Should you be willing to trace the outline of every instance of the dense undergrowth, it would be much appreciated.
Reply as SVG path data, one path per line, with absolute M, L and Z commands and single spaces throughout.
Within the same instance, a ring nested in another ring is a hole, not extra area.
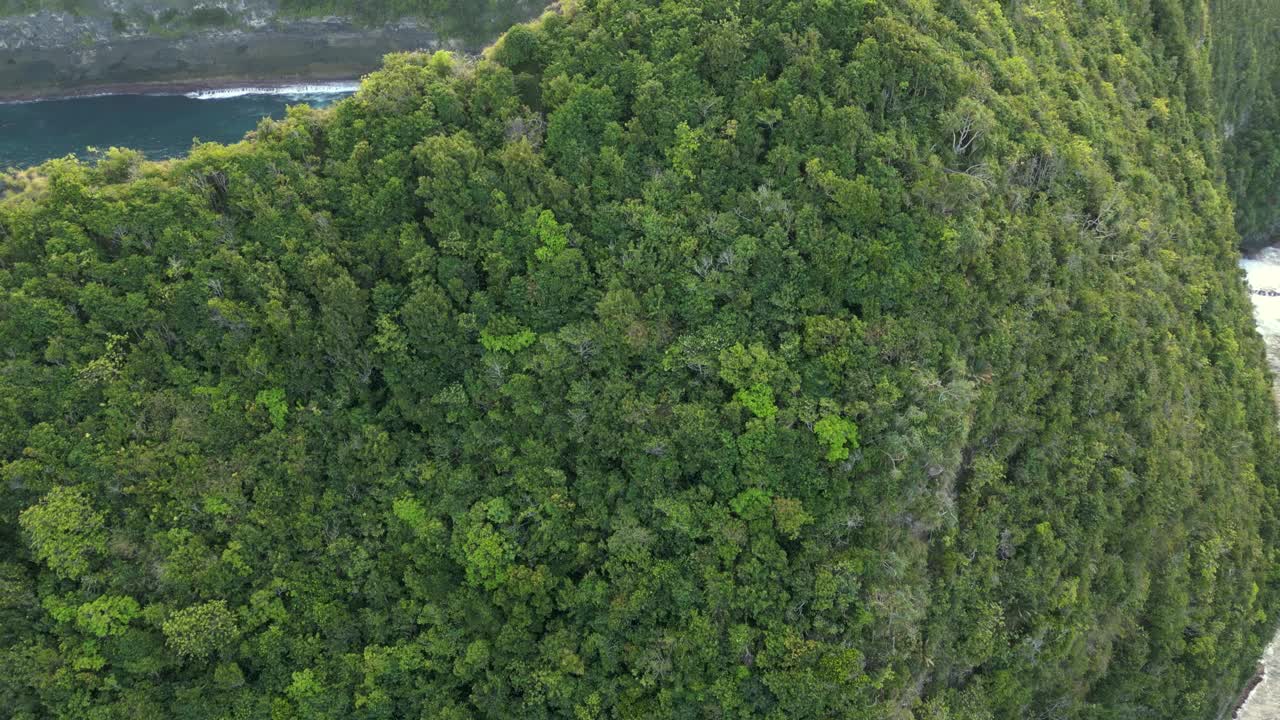
M 399 54 L 332 112 L 300 108 L 236 146 L 199 145 L 188 159 L 157 165 L 116 150 L 94 163 L 52 161 L 0 205 L 0 336 L 0 705 L 17 718 L 1090 718 L 1212 718 L 1226 711 L 1277 619 L 1277 437 L 1262 353 L 1240 276 L 1218 127 L 1229 114 L 1213 54 L 1239 51 L 1204 41 L 1206 5 L 1083 3 L 585 0 L 509 35 L 482 60 Z

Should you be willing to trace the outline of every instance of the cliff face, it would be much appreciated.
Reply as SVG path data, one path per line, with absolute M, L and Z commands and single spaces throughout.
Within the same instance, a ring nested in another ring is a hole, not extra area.
M 1207 37 L 1213 61 L 1213 91 L 1218 103 L 1219 129 L 1223 142 L 1224 167 L 1235 210 L 1235 221 L 1245 249 L 1255 251 L 1280 242 L 1280 66 L 1271 55 L 1280 45 L 1280 4 L 1261 0 L 1223 0 L 1209 5 L 1209 28 L 1201 29 L 1201 37 Z
M 0 17 L 0 99 L 83 93 L 124 85 L 318 79 L 358 76 L 376 68 L 383 55 L 390 52 L 443 47 L 474 52 L 489 42 L 511 21 L 527 19 L 543 7 L 538 2 L 504 0 L 479 7 L 462 7 L 434 16 L 402 17 L 382 24 L 342 16 L 304 17 L 282 14 L 278 1 L 256 0 L 196 5 L 178 0 L 140 5 L 104 0 L 85 4 L 75 13 L 50 10 Z

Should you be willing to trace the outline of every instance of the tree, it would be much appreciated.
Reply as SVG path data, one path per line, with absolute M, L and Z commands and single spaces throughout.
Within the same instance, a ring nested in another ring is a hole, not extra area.
M 162 627 L 168 646 L 184 658 L 203 659 L 226 646 L 238 637 L 239 631 L 236 618 L 223 599 L 190 606 L 173 612 L 164 622 Z
M 94 558 L 106 552 L 107 539 L 105 515 L 94 510 L 88 497 L 79 489 L 67 486 L 58 486 L 49 491 L 39 503 L 23 511 L 18 520 L 28 535 L 30 544 L 35 556 L 62 578 L 76 579 L 87 573 Z

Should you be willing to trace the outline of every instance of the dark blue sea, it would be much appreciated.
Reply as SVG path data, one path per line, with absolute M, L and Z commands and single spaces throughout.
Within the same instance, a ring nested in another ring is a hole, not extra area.
M 237 142 L 264 117 L 282 118 L 288 105 L 304 103 L 319 108 L 353 93 L 355 82 L 280 88 L 248 88 L 179 95 L 111 95 L 20 103 L 0 104 L 0 169 L 35 165 L 52 158 L 73 154 L 86 155 L 86 148 L 128 147 L 143 151 L 149 159 L 163 159 L 186 155 L 194 141 Z

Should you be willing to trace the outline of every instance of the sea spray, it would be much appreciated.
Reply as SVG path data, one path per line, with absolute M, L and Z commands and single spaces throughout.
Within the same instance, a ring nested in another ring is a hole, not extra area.
M 242 87 L 201 90 L 185 93 L 185 97 L 198 100 L 223 100 L 251 96 L 277 96 L 291 98 L 303 98 L 315 96 L 352 94 L 359 89 L 359 81 L 333 82 L 332 83 Z
M 1246 273 L 1258 329 L 1266 344 L 1268 362 L 1274 374 L 1280 379 L 1280 295 L 1271 294 L 1280 291 L 1280 248 L 1268 248 L 1252 258 L 1242 259 L 1240 266 Z M 1253 690 L 1234 716 L 1238 720 L 1275 720 L 1280 717 L 1280 634 L 1267 649 L 1261 661 L 1264 672 L 1262 680 Z M 1272 388 L 1280 403 L 1280 383 Z

